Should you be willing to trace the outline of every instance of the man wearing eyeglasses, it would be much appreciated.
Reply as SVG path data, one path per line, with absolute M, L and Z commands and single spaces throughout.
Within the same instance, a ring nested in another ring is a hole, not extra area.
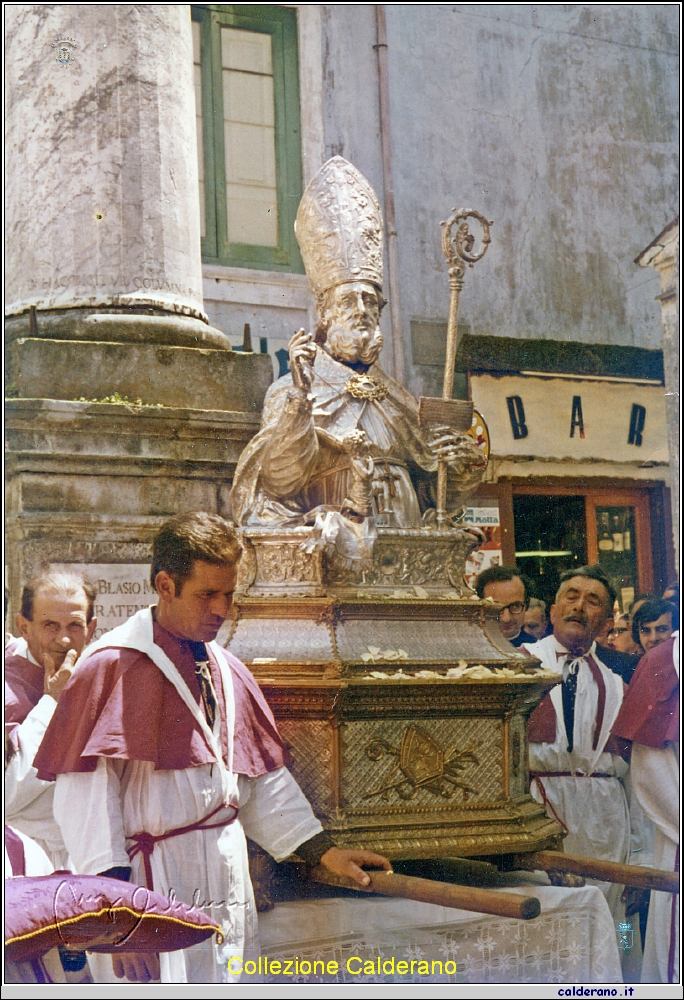
M 616 617 L 612 623 L 608 620 L 606 624 L 607 631 L 604 638 L 602 633 L 596 639 L 599 655 L 602 662 L 620 676 L 626 684 L 629 684 L 642 654 L 640 647 L 634 645 L 631 638 L 631 627 L 628 614 Z
M 499 616 L 499 625 L 504 637 L 515 647 L 536 642 L 536 637 L 523 629 L 524 619 L 528 603 L 528 598 L 525 581 L 515 566 L 492 566 L 480 573 L 475 582 L 475 589 L 481 599 L 490 598 L 503 606 Z
M 553 687 L 529 718 L 528 729 L 531 794 L 567 831 L 563 849 L 570 853 L 621 863 L 627 862 L 630 855 L 630 815 L 622 780 L 628 769 L 610 738 L 611 729 L 620 709 L 626 689 L 622 679 L 602 661 L 603 650 L 594 641 L 612 616 L 615 597 L 613 587 L 598 566 L 588 566 L 564 572 L 550 615 L 554 635 L 521 648 L 542 661 L 543 666 L 562 674 L 562 682 Z M 615 917 L 621 916 L 621 887 L 601 884 Z
M 635 643 L 632 637 L 632 631 L 629 613 L 615 616 L 613 629 L 608 633 L 608 646 L 615 651 L 625 654 L 642 656 L 641 650 L 639 645 Z

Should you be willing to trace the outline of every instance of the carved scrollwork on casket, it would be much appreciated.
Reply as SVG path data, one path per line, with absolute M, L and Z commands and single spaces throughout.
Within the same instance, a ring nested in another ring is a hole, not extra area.
M 338 559 L 335 552 L 324 554 L 326 582 L 338 586 L 363 585 L 369 587 L 409 587 L 417 585 L 438 588 L 452 588 L 462 592 L 466 589 L 463 580 L 466 558 L 477 542 L 468 531 L 453 531 L 451 539 L 444 541 L 432 540 L 428 531 L 421 539 L 406 537 L 399 531 L 395 537 L 379 537 L 375 542 L 372 567 L 363 571 L 363 579 L 358 568 L 349 565 L 348 561 Z
M 470 794 L 476 794 L 478 790 L 462 781 L 460 772 L 470 763 L 479 764 L 478 757 L 469 749 L 460 750 L 453 746 L 446 751 L 426 732 L 414 724 L 404 730 L 399 748 L 392 747 L 386 740 L 378 738 L 371 741 L 365 746 L 366 754 L 371 760 L 378 761 L 387 755 L 395 758 L 393 767 L 379 787 L 365 795 L 364 800 L 378 796 L 387 801 L 392 791 L 396 791 L 401 799 L 412 799 L 418 789 L 423 788 L 435 795 L 448 799 L 452 797 L 456 788 L 462 789 L 464 802 Z
M 299 540 L 293 543 L 265 544 L 259 546 L 257 561 L 257 583 L 265 583 L 280 584 L 288 581 L 305 582 L 312 582 L 316 580 L 316 566 L 315 561 L 311 559 L 309 554 L 302 549 Z

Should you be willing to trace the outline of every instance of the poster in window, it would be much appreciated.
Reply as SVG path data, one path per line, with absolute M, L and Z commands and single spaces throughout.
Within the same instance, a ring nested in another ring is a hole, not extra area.
M 501 532 L 498 505 L 487 507 L 468 507 L 464 519 L 465 524 L 476 526 L 485 534 L 485 542 L 472 552 L 466 563 L 465 579 L 468 586 L 474 587 L 474 582 L 478 574 L 489 567 L 502 564 Z

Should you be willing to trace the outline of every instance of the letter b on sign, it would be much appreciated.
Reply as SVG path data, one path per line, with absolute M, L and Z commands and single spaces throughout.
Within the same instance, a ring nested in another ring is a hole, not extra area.
M 515 440 L 523 439 L 528 436 L 528 430 L 525 423 L 525 415 L 522 398 L 516 395 L 506 398 L 513 436 Z

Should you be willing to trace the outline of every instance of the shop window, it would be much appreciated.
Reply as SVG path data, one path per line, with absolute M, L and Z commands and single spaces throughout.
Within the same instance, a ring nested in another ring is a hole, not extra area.
M 208 5 L 192 7 L 192 18 L 203 260 L 208 263 L 304 273 L 294 234 L 294 221 L 302 192 L 302 184 L 296 10 L 268 5 Z
M 561 573 L 568 569 L 586 564 L 600 565 L 615 589 L 620 610 L 628 613 L 636 593 L 653 590 L 654 578 L 649 494 L 647 490 L 586 488 L 581 491 L 569 485 L 555 487 L 513 486 L 512 513 L 516 563 L 532 582 L 534 595 L 553 604 Z
M 634 508 L 627 506 L 596 506 L 596 526 L 598 563 L 615 588 L 622 611 L 628 614 L 637 592 L 638 577 L 635 539 Z
M 552 604 L 559 586 L 561 574 L 567 570 L 587 564 L 587 549 L 585 537 L 585 497 L 574 495 L 524 495 L 513 497 L 513 512 L 515 528 L 515 562 L 532 583 L 534 595 Z

